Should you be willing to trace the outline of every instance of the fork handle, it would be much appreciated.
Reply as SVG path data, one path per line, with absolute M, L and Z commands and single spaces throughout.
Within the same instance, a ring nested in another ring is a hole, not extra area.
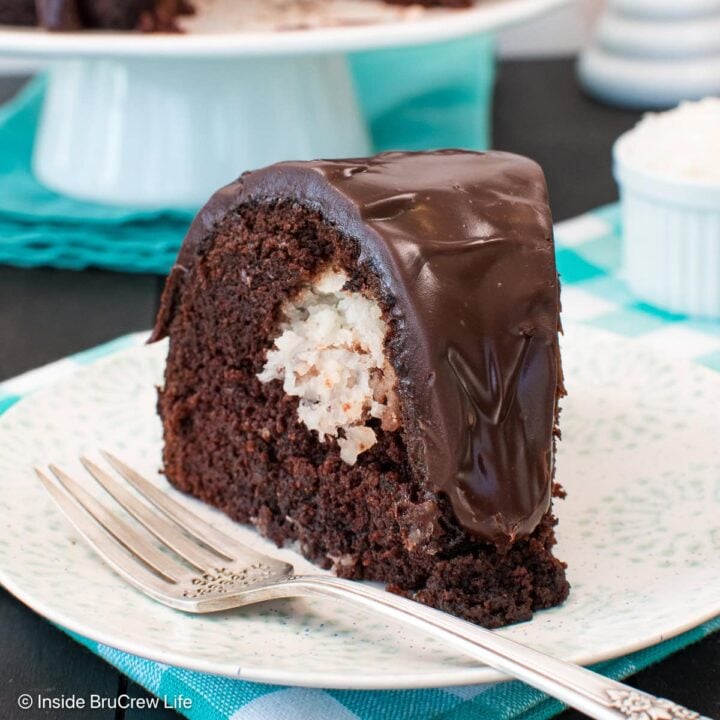
M 590 717 L 604 720 L 709 720 L 690 710 L 664 699 L 657 698 L 579 666 L 532 649 L 501 635 L 411 600 L 362 584 L 330 576 L 296 576 L 272 586 L 273 597 L 278 597 L 280 589 L 287 596 L 322 596 L 345 600 L 386 615 L 439 637 L 487 665 L 518 679 L 558 699 Z

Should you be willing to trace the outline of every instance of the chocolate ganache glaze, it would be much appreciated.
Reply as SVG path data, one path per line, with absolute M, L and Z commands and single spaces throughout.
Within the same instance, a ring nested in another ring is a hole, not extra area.
M 530 534 L 550 507 L 557 400 L 564 393 L 559 354 L 559 290 L 545 181 L 540 166 L 528 159 L 508 153 L 447 150 L 425 153 L 387 153 L 365 159 L 280 163 L 245 175 L 216 193 L 194 221 L 166 286 L 153 340 L 167 335 L 175 306 L 182 300 L 183 278 L 212 238 L 211 231 L 216 222 L 239 204 L 291 199 L 320 212 L 324 218 L 360 244 L 360 263 L 369 263 L 381 283 L 391 326 L 390 354 L 397 373 L 403 408 L 403 423 L 411 466 L 433 488 L 448 496 L 458 523 L 478 539 L 503 545 Z

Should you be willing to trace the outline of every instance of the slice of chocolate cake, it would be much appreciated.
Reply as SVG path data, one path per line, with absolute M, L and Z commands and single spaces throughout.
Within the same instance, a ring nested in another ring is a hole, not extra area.
M 380 580 L 395 591 L 490 627 L 530 618 L 533 610 L 561 603 L 568 593 L 563 564 L 552 556 L 555 520 L 551 512 L 558 397 L 564 394 L 558 346 L 559 293 L 546 188 L 541 169 L 531 160 L 509 154 L 449 150 L 427 153 L 388 153 L 365 159 L 282 163 L 247 174 L 218 192 L 196 218 L 166 285 L 153 339 L 171 337 L 165 379 L 158 405 L 164 428 L 164 466 L 169 482 L 255 527 L 278 544 L 294 542 L 309 559 L 346 577 Z

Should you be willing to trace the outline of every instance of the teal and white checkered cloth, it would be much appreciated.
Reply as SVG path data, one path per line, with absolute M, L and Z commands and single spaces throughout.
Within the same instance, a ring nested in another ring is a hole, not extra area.
M 455 688 L 396 691 L 350 691 L 293 688 L 257 684 L 175 668 L 124 653 L 71 633 L 72 637 L 115 666 L 119 670 L 172 705 L 180 696 L 193 704 L 181 711 L 193 720 L 293 720 L 304 717 L 313 720 L 495 720 L 543 720 L 561 711 L 562 704 L 518 682 Z M 588 324 L 634 340 L 667 356 L 675 356 L 695 361 L 720 372 L 720 322 L 697 321 L 666 313 L 634 300 L 619 277 L 620 226 L 617 206 L 609 206 L 559 224 L 556 229 L 557 257 L 563 284 L 563 314 L 567 320 Z M 0 384 L 0 413 L 37 387 L 52 382 L 86 364 L 124 348 L 143 343 L 145 335 L 135 333 Z M 616 679 L 627 677 L 719 629 L 720 617 L 657 646 L 596 666 L 597 671 Z

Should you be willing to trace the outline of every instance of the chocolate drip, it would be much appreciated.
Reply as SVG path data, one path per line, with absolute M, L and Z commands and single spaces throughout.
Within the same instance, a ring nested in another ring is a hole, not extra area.
M 388 297 L 392 298 L 390 352 L 397 371 L 407 445 L 413 469 L 434 489 L 448 495 L 458 522 L 477 538 L 503 545 L 531 534 L 549 508 L 553 473 L 553 436 L 559 395 L 563 393 L 558 345 L 559 293 L 546 188 L 541 169 L 531 160 L 509 154 L 448 150 L 429 153 L 388 153 L 365 159 L 282 163 L 249 174 L 218 192 L 196 218 L 168 282 L 154 338 L 165 335 L 181 293 L 185 270 L 191 267 L 217 219 L 241 203 L 292 199 L 318 211 L 360 245 L 360 263 L 370 263 Z

